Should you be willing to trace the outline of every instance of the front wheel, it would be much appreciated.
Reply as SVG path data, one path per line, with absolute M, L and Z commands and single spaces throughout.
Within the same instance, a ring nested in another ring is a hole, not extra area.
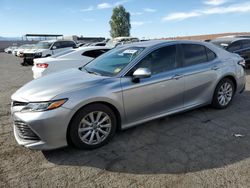
M 74 117 L 70 124 L 69 131 L 71 141 L 77 148 L 82 149 L 94 149 L 100 147 L 104 145 L 111 140 L 115 133 L 116 128 L 117 124 L 116 118 L 114 113 L 108 106 L 101 104 L 94 104 L 85 107 L 80 110 Z
M 212 106 L 218 109 L 222 109 L 226 108 L 230 104 L 232 100 L 234 95 L 235 87 L 234 83 L 230 79 L 226 78 L 222 80 L 218 83 L 218 84 L 215 90 L 212 103 Z

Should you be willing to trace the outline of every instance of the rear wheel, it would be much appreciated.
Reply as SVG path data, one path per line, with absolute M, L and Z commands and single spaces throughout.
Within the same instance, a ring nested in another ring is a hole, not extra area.
M 100 147 L 104 145 L 111 140 L 115 133 L 117 123 L 116 118 L 114 112 L 110 108 L 105 105 L 101 104 L 94 104 L 85 107 L 80 110 L 74 117 L 71 123 L 70 122 L 70 127 L 69 132 L 71 141 L 77 148 L 84 149 L 94 149 Z
M 227 107 L 231 102 L 234 96 L 235 86 L 231 79 L 226 78 L 222 80 L 218 83 L 218 84 L 215 90 L 213 98 L 212 106 L 218 109 L 223 109 Z

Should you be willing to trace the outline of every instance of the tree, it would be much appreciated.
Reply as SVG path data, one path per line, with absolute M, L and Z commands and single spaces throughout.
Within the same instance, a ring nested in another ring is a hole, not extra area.
M 111 27 L 111 29 L 110 33 L 112 38 L 124 36 L 130 36 L 130 31 L 131 27 L 130 22 L 130 13 L 125 11 L 127 10 L 121 5 L 119 6 L 114 8 L 113 11 L 111 19 L 109 23 Z

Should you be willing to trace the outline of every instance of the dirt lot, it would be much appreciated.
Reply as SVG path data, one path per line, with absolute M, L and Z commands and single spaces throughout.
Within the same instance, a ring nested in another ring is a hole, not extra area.
M 121 132 L 117 135 L 111 143 L 99 149 L 91 151 L 81 151 L 71 148 L 67 148 L 46 152 L 34 151 L 18 146 L 14 139 L 10 118 L 10 95 L 18 88 L 32 79 L 31 67 L 21 67 L 18 62 L 19 60 L 11 55 L 0 54 L 0 178 L 0 187 L 53 187 L 57 186 L 78 187 L 183 187 L 250 187 L 250 71 L 248 71 L 248 78 L 247 91 L 243 94 L 235 97 L 233 104 L 226 110 L 219 111 L 208 107 L 150 122 L 138 127 Z M 235 133 L 244 135 L 244 137 L 234 137 Z

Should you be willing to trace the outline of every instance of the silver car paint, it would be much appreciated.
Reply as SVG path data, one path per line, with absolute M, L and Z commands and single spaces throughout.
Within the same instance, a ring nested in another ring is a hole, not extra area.
M 101 102 L 106 103 L 114 107 L 120 115 L 122 129 L 128 128 L 135 125 L 160 117 L 211 103 L 214 91 L 216 86 L 221 79 L 226 76 L 231 76 L 237 80 L 237 93 L 244 87 L 245 83 L 244 69 L 236 63 L 242 58 L 238 56 L 225 51 L 208 43 L 184 41 L 149 41 L 151 42 L 136 43 L 123 46 L 119 48 L 125 48 L 129 46 L 134 46 L 145 47 L 145 50 L 115 77 L 105 77 L 86 73 L 77 69 L 73 69 L 51 75 L 32 81 L 21 88 L 11 97 L 13 101 L 28 102 L 48 101 L 56 99 L 68 98 L 69 100 L 61 107 L 57 109 L 49 111 L 24 113 L 20 112 L 21 107 L 12 107 L 12 113 L 13 119 L 18 119 L 26 122 L 33 131 L 43 140 L 38 142 L 30 141 L 22 141 L 15 132 L 16 139 L 18 143 L 32 149 L 52 149 L 62 147 L 67 145 L 67 129 L 70 121 L 76 112 L 85 105 L 95 102 Z M 181 44 L 183 43 L 200 44 L 204 45 L 212 50 L 217 54 L 218 58 L 211 62 L 193 66 L 180 68 L 175 70 L 155 75 L 149 78 L 142 79 L 141 82 L 136 84 L 131 82 L 131 78 L 125 76 L 128 71 L 148 54 L 158 48 L 173 44 Z

